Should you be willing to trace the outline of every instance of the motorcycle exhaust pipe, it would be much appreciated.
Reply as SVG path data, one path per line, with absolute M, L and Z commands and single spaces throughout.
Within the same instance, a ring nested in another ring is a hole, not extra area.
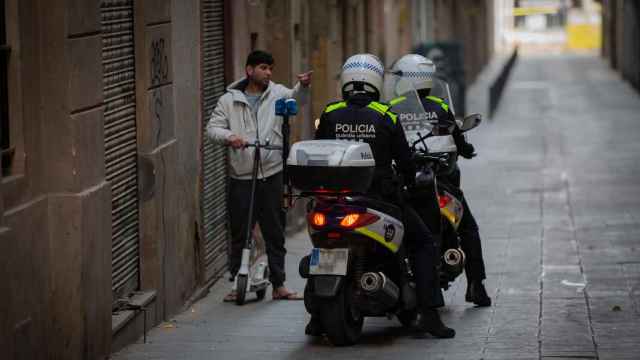
M 454 278 L 461 274 L 464 269 L 466 258 L 465 253 L 460 249 L 452 248 L 446 250 L 443 256 L 443 268 L 444 272 Z
M 386 306 L 394 306 L 398 301 L 400 294 L 398 286 L 382 273 L 380 272 L 368 272 L 363 274 L 360 280 L 360 287 L 368 296 L 373 298 Z

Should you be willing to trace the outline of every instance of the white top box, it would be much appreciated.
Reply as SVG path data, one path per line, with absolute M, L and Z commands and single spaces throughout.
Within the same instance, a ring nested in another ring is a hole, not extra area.
M 369 144 L 361 142 L 338 140 L 309 140 L 295 143 L 291 149 L 287 161 L 287 165 L 296 166 L 346 167 L 375 167 L 375 161 Z

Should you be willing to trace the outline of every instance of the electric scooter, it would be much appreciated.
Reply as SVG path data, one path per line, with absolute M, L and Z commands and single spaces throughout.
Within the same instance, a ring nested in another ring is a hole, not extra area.
M 252 181 L 247 222 L 247 227 L 244 246 L 242 253 L 241 264 L 240 268 L 235 278 L 234 288 L 236 289 L 236 305 L 242 305 L 245 303 L 247 292 L 256 292 L 258 300 L 264 299 L 269 282 L 269 269 L 266 263 L 259 263 L 256 267 L 252 276 L 250 276 L 250 266 L 251 255 L 255 247 L 255 241 L 252 236 L 255 198 L 258 175 L 261 163 L 261 150 L 282 150 L 283 162 L 288 157 L 288 142 L 290 129 L 289 124 L 289 116 L 297 115 L 297 105 L 294 99 L 279 99 L 275 104 L 276 115 L 282 116 L 283 120 L 282 129 L 283 141 L 283 145 L 271 145 L 268 139 L 262 143 L 258 138 L 252 143 L 246 143 L 245 148 L 253 147 L 255 149 L 254 154 L 252 176 Z M 283 217 L 283 230 L 286 226 L 285 221 L 287 209 L 291 206 L 292 200 L 292 193 L 287 176 L 286 167 L 283 168 L 283 181 L 289 190 L 284 194 L 289 200 L 285 202 L 281 216 Z
M 247 228 L 244 246 L 242 253 L 241 264 L 240 268 L 235 278 L 236 298 L 236 305 L 244 305 L 247 292 L 255 292 L 259 301 L 266 296 L 266 290 L 269 285 L 269 268 L 263 263 L 258 264 L 250 282 L 250 265 L 251 255 L 255 246 L 255 241 L 252 235 L 253 229 L 252 224 L 253 224 L 255 196 L 261 159 L 261 149 L 272 150 L 282 150 L 282 146 L 269 144 L 269 140 L 261 142 L 257 139 L 252 143 L 245 144 L 245 148 L 253 147 L 255 150 L 254 154 L 251 189 L 249 203 L 249 209 L 247 221 Z

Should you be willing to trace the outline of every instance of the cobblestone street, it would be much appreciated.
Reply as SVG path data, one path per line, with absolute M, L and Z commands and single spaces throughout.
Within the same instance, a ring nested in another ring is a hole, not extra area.
M 361 343 L 353 347 L 335 348 L 323 340 L 304 336 L 304 329 L 308 316 L 301 301 L 271 301 L 269 290 L 266 300 L 239 307 L 221 302 L 230 285 L 226 280 L 219 281 L 207 296 L 182 314 L 150 331 L 145 345 L 141 339 L 111 357 L 118 360 L 157 359 L 490 359 L 639 359 L 640 353 L 640 96 L 598 57 L 585 55 L 557 55 L 542 57 L 527 55 L 519 59 L 509 80 L 497 113 L 468 135 L 479 155 L 471 160 L 461 160 L 462 186 L 480 227 L 488 275 L 486 284 L 495 305 L 488 308 L 475 308 L 464 301 L 466 282 L 463 276 L 445 293 L 447 305 L 442 311 L 444 322 L 458 331 L 454 340 L 416 339 L 403 331 L 396 319 L 367 319 Z M 297 273 L 297 261 L 309 251 L 310 243 L 305 232 L 287 240 L 287 286 L 302 292 L 304 283 Z M 469 112 L 484 112 L 486 83 L 482 77 L 469 93 Z

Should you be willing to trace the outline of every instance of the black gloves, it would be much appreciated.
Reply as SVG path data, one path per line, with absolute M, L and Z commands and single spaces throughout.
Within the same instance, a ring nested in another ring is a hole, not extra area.
M 457 126 L 452 133 L 454 140 L 455 144 L 457 148 L 459 155 L 467 159 L 470 159 L 476 156 L 475 150 L 473 145 L 467 142 L 463 134 Z
M 458 147 L 459 155 L 467 159 L 470 159 L 476 156 L 475 150 L 473 145 L 465 141 L 463 141 Z

